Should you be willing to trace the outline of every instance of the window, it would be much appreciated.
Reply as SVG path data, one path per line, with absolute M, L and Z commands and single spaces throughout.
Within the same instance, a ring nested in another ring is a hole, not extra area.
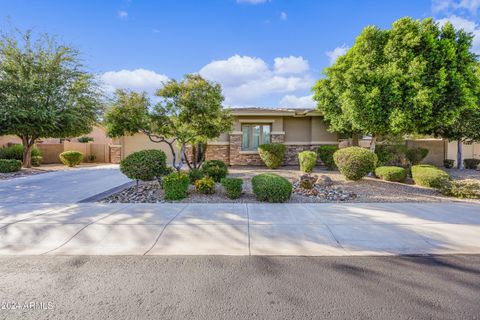
M 248 124 L 242 125 L 242 151 L 257 151 L 259 144 L 269 144 L 271 139 L 270 135 L 271 133 L 271 124 Z

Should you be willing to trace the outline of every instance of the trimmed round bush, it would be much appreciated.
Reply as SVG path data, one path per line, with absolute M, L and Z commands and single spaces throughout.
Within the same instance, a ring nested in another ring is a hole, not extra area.
M 279 167 L 283 164 L 284 157 L 286 152 L 286 147 L 284 144 L 276 143 L 269 144 L 263 144 L 259 145 L 258 150 L 259 155 L 262 160 L 266 166 L 270 169 L 275 169 Z
M 203 177 L 203 178 L 196 180 L 194 184 L 195 186 L 196 192 L 203 194 L 214 194 L 215 192 L 215 181 L 210 177 Z
M 477 168 L 480 163 L 480 159 L 470 158 L 468 158 L 463 160 L 464 162 L 464 167 L 467 169 L 477 169 Z
M 130 179 L 149 181 L 169 173 L 166 163 L 166 156 L 164 152 L 160 150 L 152 149 L 150 150 L 144 150 L 132 153 L 120 162 L 120 171 Z
M 407 176 L 407 172 L 404 168 L 395 166 L 382 166 L 375 169 L 375 176 L 383 180 L 397 182 L 404 182 Z
M 219 160 L 209 160 L 204 162 L 202 166 L 202 170 L 203 174 L 210 177 L 216 182 L 220 182 L 222 178 L 226 177 L 228 173 L 228 169 L 226 165 L 223 161 Z
M 243 179 L 239 178 L 226 177 L 221 180 L 221 183 L 225 191 L 228 198 L 231 199 L 235 199 L 239 198 L 242 192 Z
M 430 165 L 416 165 L 411 167 L 411 171 L 412 177 L 416 184 L 421 186 L 440 189 L 450 182 L 450 176 L 444 171 L 434 166 Z
M 449 169 L 454 167 L 455 160 L 449 159 L 445 159 L 443 162 L 445 168 Z
M 193 184 L 198 180 L 203 178 L 204 176 L 204 174 L 202 170 L 195 168 L 191 168 L 188 174 L 189 176 L 189 180 L 191 184 Z
M 429 150 L 425 148 L 417 147 L 413 148 L 411 148 L 407 149 L 406 154 L 405 153 L 407 159 L 410 163 L 412 165 L 416 165 L 420 163 L 423 159 L 427 157 Z
M 180 200 L 186 198 L 188 194 L 189 180 L 188 175 L 184 172 L 174 172 L 164 177 L 163 182 L 163 186 L 165 193 L 164 198 L 167 200 Z
M 74 167 L 79 164 L 80 164 L 83 159 L 83 155 L 81 152 L 75 151 L 64 151 L 66 152 L 62 152 L 59 156 L 60 159 L 63 164 L 69 167 Z
M 311 151 L 303 151 L 298 154 L 300 169 L 303 172 L 308 173 L 312 172 L 315 166 L 317 158 L 317 154 L 315 152 Z
M 0 159 L 13 159 L 21 161 L 23 161 L 23 154 L 24 146 L 21 144 L 15 144 L 8 147 L 2 148 L 0 150 Z M 34 165 L 33 162 L 33 158 L 36 157 L 40 157 L 40 161 L 41 161 L 41 157 L 42 155 L 39 149 L 35 147 L 32 147 L 31 152 L 32 161 L 32 165 Z
M 340 172 L 343 175 L 349 180 L 353 180 L 354 181 L 359 180 L 365 176 L 369 173 L 374 171 L 377 160 L 377 156 L 373 153 L 366 149 L 359 147 L 347 147 L 349 148 L 340 149 L 334 153 L 334 161 Z
M 20 170 L 22 166 L 22 162 L 18 160 L 12 159 L 0 159 L 0 173 L 7 173 L 16 172 Z
M 258 201 L 279 202 L 283 202 L 287 201 L 290 197 L 292 192 L 292 184 L 286 179 L 278 175 L 271 173 L 266 173 L 264 174 L 257 175 L 252 178 L 252 187 L 253 191 Z
M 317 152 L 319 157 L 322 162 L 327 168 L 329 170 L 333 170 L 337 169 L 335 162 L 333 158 L 333 154 L 338 150 L 339 150 L 338 146 L 328 145 L 324 146 L 321 146 L 317 148 Z
M 31 158 L 31 162 L 32 166 L 37 167 L 39 167 L 40 166 L 43 159 L 43 157 L 41 156 L 32 156 Z

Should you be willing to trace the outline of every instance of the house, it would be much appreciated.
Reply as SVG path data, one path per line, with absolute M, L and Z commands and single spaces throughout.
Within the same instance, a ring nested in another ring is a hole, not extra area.
M 329 132 L 321 114 L 317 111 L 312 109 L 282 109 L 260 108 L 236 108 L 231 110 L 234 121 L 232 131 L 221 134 L 215 141 L 208 142 L 206 154 L 206 160 L 216 159 L 224 161 L 227 165 L 263 165 L 258 153 L 258 145 L 265 143 L 284 143 L 287 148 L 284 164 L 289 165 L 298 164 L 297 153 L 306 150 L 312 150 L 321 145 L 338 145 L 338 134 Z M 152 143 L 146 135 L 139 133 L 132 136 L 121 137 L 118 142 L 121 147 L 121 159 L 133 152 L 146 149 L 161 149 L 166 153 L 169 161 L 171 161 L 171 153 L 166 144 Z
M 263 165 L 258 153 L 258 145 L 264 143 L 282 143 L 286 145 L 287 151 L 284 161 L 285 165 L 298 165 L 298 153 L 305 150 L 312 150 L 322 145 L 338 145 L 343 148 L 349 145 L 349 140 L 341 139 L 338 134 L 329 132 L 321 114 L 313 109 L 235 108 L 231 110 L 234 120 L 232 131 L 221 134 L 215 141 L 208 142 L 206 153 L 206 159 L 211 160 L 215 159 L 224 161 L 227 165 Z M 110 149 L 110 158 L 112 162 L 117 162 L 134 152 L 146 149 L 161 149 L 166 153 L 168 163 L 173 159 L 168 144 L 151 142 L 145 134 L 138 133 L 132 136 L 126 136 L 116 139 Z M 457 146 L 456 142 L 439 139 L 417 139 L 405 141 L 408 147 L 426 147 L 430 152 L 424 162 L 443 167 L 443 159 L 456 159 Z M 464 158 L 480 158 L 480 143 L 463 144 Z M 367 138 L 360 141 L 360 146 L 368 148 L 370 142 Z M 175 150 L 178 155 L 178 150 L 175 145 Z

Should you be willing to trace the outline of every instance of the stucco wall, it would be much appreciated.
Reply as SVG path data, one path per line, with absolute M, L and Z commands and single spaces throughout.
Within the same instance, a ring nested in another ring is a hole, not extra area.
M 244 123 L 271 123 L 272 125 L 272 132 L 279 132 L 283 131 L 283 117 L 279 116 L 235 116 L 234 119 L 233 132 L 237 132 L 241 131 L 241 124 Z
M 480 159 L 480 143 L 473 143 L 471 144 L 463 144 L 462 153 L 463 159 L 472 158 Z M 455 160 L 455 167 L 457 164 L 457 141 L 449 141 L 447 145 L 447 158 Z
M 149 149 L 156 149 L 164 151 L 167 156 L 167 163 L 170 164 L 173 158 L 169 147 L 166 143 L 157 143 L 151 142 L 147 136 L 143 133 L 139 133 L 132 136 L 123 136 L 120 140 L 122 147 L 122 158 L 124 158 L 130 154 L 134 152 Z M 177 154 L 178 149 L 175 144 L 174 148 Z
M 7 135 L 5 136 L 0 136 L 0 147 L 5 147 L 10 143 L 14 143 L 18 144 L 22 143 L 21 139 L 16 136 L 11 135 Z
M 446 149 L 446 143 L 442 140 L 424 139 L 426 140 L 407 140 L 406 143 L 408 148 L 419 147 L 427 148 L 429 151 L 429 155 L 428 153 L 427 157 L 421 162 L 434 165 L 439 166 L 443 166 L 443 160 L 445 159 Z
M 311 117 L 311 140 L 312 144 L 321 144 L 336 143 L 338 140 L 338 134 L 327 131 L 327 126 L 324 121 L 322 117 L 316 117 Z
M 283 129 L 285 133 L 285 142 L 293 142 L 310 143 L 311 139 L 311 117 L 303 117 L 299 118 L 293 117 L 285 117 L 283 123 L 284 124 Z

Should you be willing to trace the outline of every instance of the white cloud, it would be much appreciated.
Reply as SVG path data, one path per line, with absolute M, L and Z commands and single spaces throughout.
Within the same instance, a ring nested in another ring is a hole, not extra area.
M 281 99 L 280 103 L 280 107 L 293 108 L 314 108 L 316 105 L 314 101 L 313 100 L 313 95 L 301 96 L 300 97 L 295 95 L 286 95 Z
M 168 77 L 166 75 L 160 74 L 150 70 L 142 69 L 137 69 L 135 70 L 131 70 L 109 71 L 104 73 L 100 76 L 100 80 L 104 83 L 107 91 L 112 91 L 116 89 L 128 89 L 138 91 L 145 91 L 152 94 L 159 88 L 161 87 L 164 82 L 168 81 Z
M 269 1 L 271 0 L 236 0 L 237 3 L 241 3 L 254 4 L 261 4 Z
M 457 11 L 457 10 L 470 12 L 472 14 L 476 14 L 476 13 L 480 7 L 480 0 L 432 0 L 432 10 L 434 13 L 445 12 Z
M 348 51 L 349 47 L 345 46 L 345 44 L 340 47 L 336 47 L 333 51 L 328 51 L 324 53 L 329 57 L 329 59 L 330 65 L 334 64 L 338 57 L 343 55 Z
M 235 55 L 225 60 L 219 60 L 211 62 L 202 68 L 199 73 L 207 79 L 218 82 L 222 85 L 226 99 L 226 103 L 236 105 L 253 104 L 258 103 L 259 98 L 274 94 L 286 94 L 309 89 L 314 82 L 312 78 L 306 71 L 304 63 L 302 66 L 303 73 L 299 73 L 298 63 L 293 69 L 293 64 L 277 62 L 277 66 L 281 64 L 284 69 L 290 71 L 294 70 L 298 73 L 294 75 L 289 75 L 279 74 L 270 68 L 266 62 L 259 58 Z M 290 57 L 276 60 L 277 61 L 289 61 Z
M 285 12 L 281 12 L 280 15 L 280 19 L 285 21 L 286 20 L 288 19 L 287 13 Z
M 309 66 L 308 61 L 303 58 L 304 57 L 298 56 L 299 57 L 292 56 L 281 58 L 278 57 L 274 59 L 274 69 L 275 73 L 280 74 L 294 74 L 303 73 L 309 70 Z
M 446 22 L 450 22 L 456 29 L 462 29 L 467 32 L 472 33 L 473 35 L 472 51 L 477 54 L 480 54 L 480 26 L 476 22 L 462 18 L 455 15 L 450 16 L 450 17 L 437 20 L 440 25 L 444 25 Z
M 117 13 L 117 16 L 121 19 L 127 19 L 128 17 L 128 12 L 123 10 L 119 10 Z

